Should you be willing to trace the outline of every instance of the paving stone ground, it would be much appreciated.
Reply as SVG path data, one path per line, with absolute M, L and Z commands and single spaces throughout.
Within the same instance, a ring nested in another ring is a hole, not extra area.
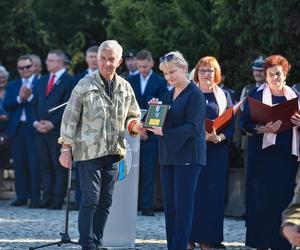
M 6 201 L 0 200 L 0 250 L 20 250 L 39 245 L 49 243 L 60 240 L 59 232 L 64 232 L 64 226 L 65 213 L 63 210 L 57 211 L 53 211 L 46 209 L 29 209 L 26 207 L 17 208 L 9 206 L 11 201 Z M 136 249 L 154 250 L 167 249 L 166 244 L 164 221 L 164 217 L 163 213 L 156 213 L 155 217 L 148 217 L 139 215 L 137 219 Z M 245 232 L 244 221 L 231 218 L 226 218 L 224 228 L 224 242 L 228 250 L 244 250 L 251 249 L 244 246 Z M 78 241 L 77 220 L 78 211 L 70 211 L 69 228 L 69 233 L 72 239 Z M 69 249 L 81 249 L 77 245 L 65 244 L 60 247 L 54 246 L 42 249 L 48 250 Z

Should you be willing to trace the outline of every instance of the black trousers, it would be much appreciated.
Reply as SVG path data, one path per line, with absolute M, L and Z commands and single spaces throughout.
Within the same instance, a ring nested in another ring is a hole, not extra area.
M 49 134 L 38 134 L 36 138 L 37 140 L 37 145 L 38 157 L 40 164 L 42 177 L 42 181 L 43 199 L 51 200 L 54 202 L 62 202 L 66 194 L 67 184 L 67 176 L 68 170 L 60 165 L 59 161 L 60 151 L 61 146 L 57 142 L 58 136 Z
M 80 238 L 79 240 L 80 244 L 84 250 L 94 250 L 96 245 L 102 245 L 103 241 L 103 233 L 109 212 L 109 209 L 112 203 L 112 197 L 118 169 L 116 165 L 112 165 L 116 160 L 112 155 L 90 160 L 76 162 L 77 168 L 78 166 L 81 194 L 82 192 L 79 212 L 78 223 Z

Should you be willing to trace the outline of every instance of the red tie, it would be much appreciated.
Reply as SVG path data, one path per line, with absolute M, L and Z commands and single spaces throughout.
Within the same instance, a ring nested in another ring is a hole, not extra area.
M 46 92 L 46 96 L 50 93 L 54 85 L 56 75 L 55 77 L 55 74 L 52 74 L 51 78 L 48 83 Z

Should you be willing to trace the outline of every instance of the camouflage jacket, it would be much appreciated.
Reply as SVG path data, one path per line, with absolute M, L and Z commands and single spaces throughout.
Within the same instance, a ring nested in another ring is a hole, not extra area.
M 298 170 L 296 178 L 296 184 L 297 184 L 294 191 L 294 195 L 292 200 L 288 207 L 284 210 L 282 217 L 282 226 L 284 226 L 286 224 L 291 224 L 295 225 L 300 226 L 300 168 L 298 168 Z
M 74 88 L 63 115 L 61 127 L 61 134 L 58 143 L 71 145 L 73 157 L 75 161 L 79 161 L 92 159 L 108 155 L 120 155 L 120 158 L 123 158 L 125 153 L 125 132 L 129 122 L 140 117 L 140 110 L 133 91 L 129 83 L 117 74 L 114 86 L 112 99 L 106 94 L 103 82 L 97 70 L 95 73 L 85 76 Z

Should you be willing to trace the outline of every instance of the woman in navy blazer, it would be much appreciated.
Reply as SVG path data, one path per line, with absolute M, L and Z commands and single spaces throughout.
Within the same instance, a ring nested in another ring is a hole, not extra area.
M 201 170 L 202 166 L 206 164 L 206 149 L 204 124 L 205 110 L 205 100 L 202 93 L 193 82 L 189 81 L 187 76 L 188 70 L 188 64 L 180 52 L 177 51 L 168 53 L 160 59 L 160 68 L 169 84 L 174 87 L 164 98 L 163 103 L 170 105 L 163 128 L 152 127 L 148 129 L 159 136 L 159 159 L 161 166 L 161 177 L 166 227 L 167 241 L 169 250 L 180 250 L 187 249 L 192 223 L 195 192 L 197 180 Z

